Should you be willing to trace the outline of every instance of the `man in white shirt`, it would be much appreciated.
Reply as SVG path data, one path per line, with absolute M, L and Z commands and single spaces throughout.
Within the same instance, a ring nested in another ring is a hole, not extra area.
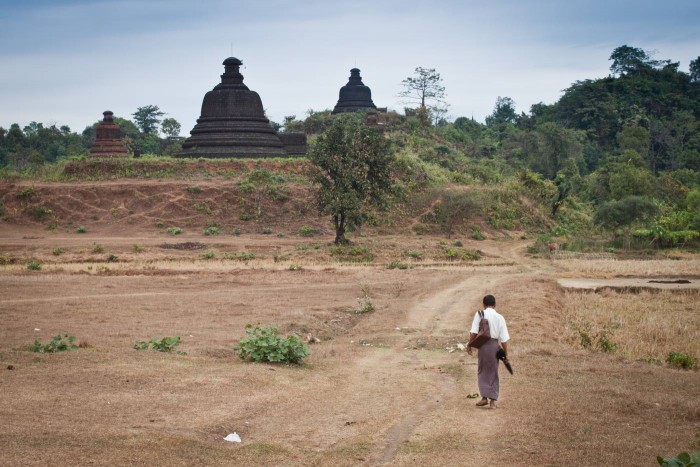
M 481 346 L 478 350 L 478 383 L 481 400 L 475 404 L 480 407 L 489 405 L 489 408 L 495 409 L 499 394 L 498 360 L 497 353 L 501 347 L 505 354 L 505 363 L 508 363 L 507 352 L 507 341 L 510 339 L 504 317 L 495 310 L 496 301 L 494 295 L 486 295 L 483 299 L 484 308 L 483 312 L 484 318 L 488 320 L 491 339 Z M 478 334 L 481 315 L 476 312 L 470 330 L 470 342 Z M 472 349 L 468 344 L 467 351 L 472 356 Z

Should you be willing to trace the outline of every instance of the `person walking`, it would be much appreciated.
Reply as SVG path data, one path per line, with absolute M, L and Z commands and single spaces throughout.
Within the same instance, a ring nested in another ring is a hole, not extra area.
M 498 400 L 500 387 L 499 383 L 497 351 L 502 348 L 505 355 L 504 363 L 509 363 L 508 358 L 507 343 L 510 339 L 505 318 L 495 310 L 496 302 L 494 295 L 486 295 L 483 299 L 484 308 L 483 313 L 484 318 L 488 320 L 491 339 L 481 346 L 478 350 L 478 384 L 481 400 L 475 404 L 480 407 L 488 405 L 492 409 L 497 408 L 496 401 Z M 478 334 L 481 317 L 479 312 L 476 312 L 471 326 L 469 342 Z M 468 344 L 467 349 L 468 354 L 472 356 L 472 349 Z

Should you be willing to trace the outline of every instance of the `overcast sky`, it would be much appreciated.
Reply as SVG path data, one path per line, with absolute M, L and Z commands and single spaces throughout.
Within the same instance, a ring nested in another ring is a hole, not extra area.
M 236 56 L 244 62 L 245 85 L 259 93 L 270 119 L 281 122 L 286 115 L 304 116 L 307 110 L 333 109 L 341 86 L 347 83 L 350 68 L 358 67 L 376 105 L 402 111 L 401 83 L 416 67 L 435 68 L 443 78 L 452 117 L 467 116 L 483 122 L 499 96 L 512 97 L 518 111 L 528 112 L 532 103 L 554 103 L 574 81 L 607 76 L 613 49 L 624 44 L 655 52 L 654 58 L 680 61 L 680 69 L 687 72 L 689 61 L 700 56 L 700 0 L 493 0 L 489 1 L 453 0 L 199 0 L 0 0 L 0 126 L 33 121 L 69 126 L 79 132 L 102 117 L 103 110 L 112 110 L 117 117 L 130 118 L 137 107 L 154 104 L 182 124 L 182 135 L 187 137 L 200 113 L 203 95 L 219 83 L 225 57 Z

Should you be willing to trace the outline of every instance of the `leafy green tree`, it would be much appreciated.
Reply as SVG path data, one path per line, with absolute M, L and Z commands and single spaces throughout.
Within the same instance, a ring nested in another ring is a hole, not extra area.
M 157 133 L 158 127 L 161 121 L 160 117 L 166 114 L 161 111 L 157 105 L 146 105 L 148 106 L 139 107 L 132 115 L 136 124 L 141 130 L 142 132 L 147 134 L 152 133 Z
M 496 101 L 492 115 L 486 117 L 485 121 L 488 126 L 503 124 L 512 124 L 516 122 L 517 118 L 517 114 L 515 108 L 515 103 L 512 98 L 499 96 Z
M 362 120 L 363 116 L 358 114 L 345 114 L 336 117 L 330 127 L 317 138 L 310 148 L 308 157 L 313 164 L 312 178 L 319 187 L 317 198 L 319 214 L 331 215 L 336 234 L 335 244 L 349 243 L 345 235 L 347 229 L 360 226 L 367 219 L 368 209 L 372 205 L 381 207 L 385 205 L 391 190 L 390 173 L 393 161 L 390 143 L 376 130 L 365 126 Z
M 694 60 L 690 62 L 689 70 L 690 74 L 690 81 L 693 83 L 700 83 L 700 56 Z
M 406 78 L 401 82 L 404 90 L 399 93 L 399 97 L 403 97 L 407 101 L 413 103 L 418 103 L 420 108 L 425 109 L 431 106 L 438 106 L 444 103 L 445 95 L 445 91 L 440 74 L 434 69 L 429 69 L 421 67 L 417 67 L 414 71 L 414 76 Z
M 656 68 L 660 68 L 671 64 L 670 60 L 654 60 L 647 52 L 642 49 L 624 45 L 615 49 L 608 60 L 614 61 L 610 68 L 612 75 L 625 76 L 646 71 L 650 71 Z
M 176 119 L 172 118 L 164 118 L 161 124 L 161 129 L 162 133 L 166 135 L 167 138 L 174 139 L 179 137 L 181 129 L 181 125 Z
M 598 208 L 594 216 L 594 223 L 600 225 L 605 229 L 614 232 L 618 229 L 623 230 L 625 248 L 629 250 L 630 240 L 630 233 L 633 226 L 634 225 L 645 220 L 649 220 L 657 213 L 658 209 L 656 205 L 650 200 L 637 196 L 632 196 L 619 200 L 611 201 L 603 204 Z

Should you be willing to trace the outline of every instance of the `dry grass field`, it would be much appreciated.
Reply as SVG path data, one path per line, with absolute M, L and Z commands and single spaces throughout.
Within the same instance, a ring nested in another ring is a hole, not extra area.
M 464 249 L 481 250 L 481 260 L 447 261 L 439 254 L 445 240 L 439 237 L 354 235 L 353 240 L 373 256 L 360 264 L 332 249 L 328 232 L 310 237 L 251 234 L 210 236 L 190 230 L 177 237 L 120 222 L 80 234 L 67 231 L 49 232 L 27 225 L 0 225 L 0 255 L 13 263 L 0 266 L 0 465 L 44 465 L 58 461 L 72 465 L 477 465 L 654 465 L 656 456 L 700 449 L 700 372 L 673 368 L 664 362 L 670 350 L 700 357 L 698 288 L 683 293 L 611 291 L 596 294 L 564 290 L 557 285 L 558 278 L 683 277 L 700 284 L 700 260 L 691 254 L 676 260 L 621 261 L 587 260 L 554 261 L 525 255 L 527 240 L 462 240 Z M 495 295 L 512 337 L 509 347 L 515 375 L 501 371 L 501 398 L 498 410 L 475 408 L 476 358 L 454 349 L 467 340 L 467 326 L 486 292 Z M 319 338 L 302 366 L 247 363 L 231 349 L 245 334 L 246 323 L 276 324 L 282 332 Z M 79 350 L 45 355 L 27 351 L 36 338 L 43 342 L 62 332 L 75 335 Z M 136 341 L 178 335 L 184 355 L 132 349 Z M 376 309 L 372 313 L 356 314 L 362 289 L 369 294 Z M 616 347 L 608 352 L 599 350 L 601 334 Z M 222 440 L 235 430 L 243 438 L 240 444 Z M 589 349 L 582 346 L 582 331 L 593 337 Z M 391 261 L 401 261 L 408 269 L 386 268 Z M 40 271 L 26 269 L 29 261 L 41 263 Z

